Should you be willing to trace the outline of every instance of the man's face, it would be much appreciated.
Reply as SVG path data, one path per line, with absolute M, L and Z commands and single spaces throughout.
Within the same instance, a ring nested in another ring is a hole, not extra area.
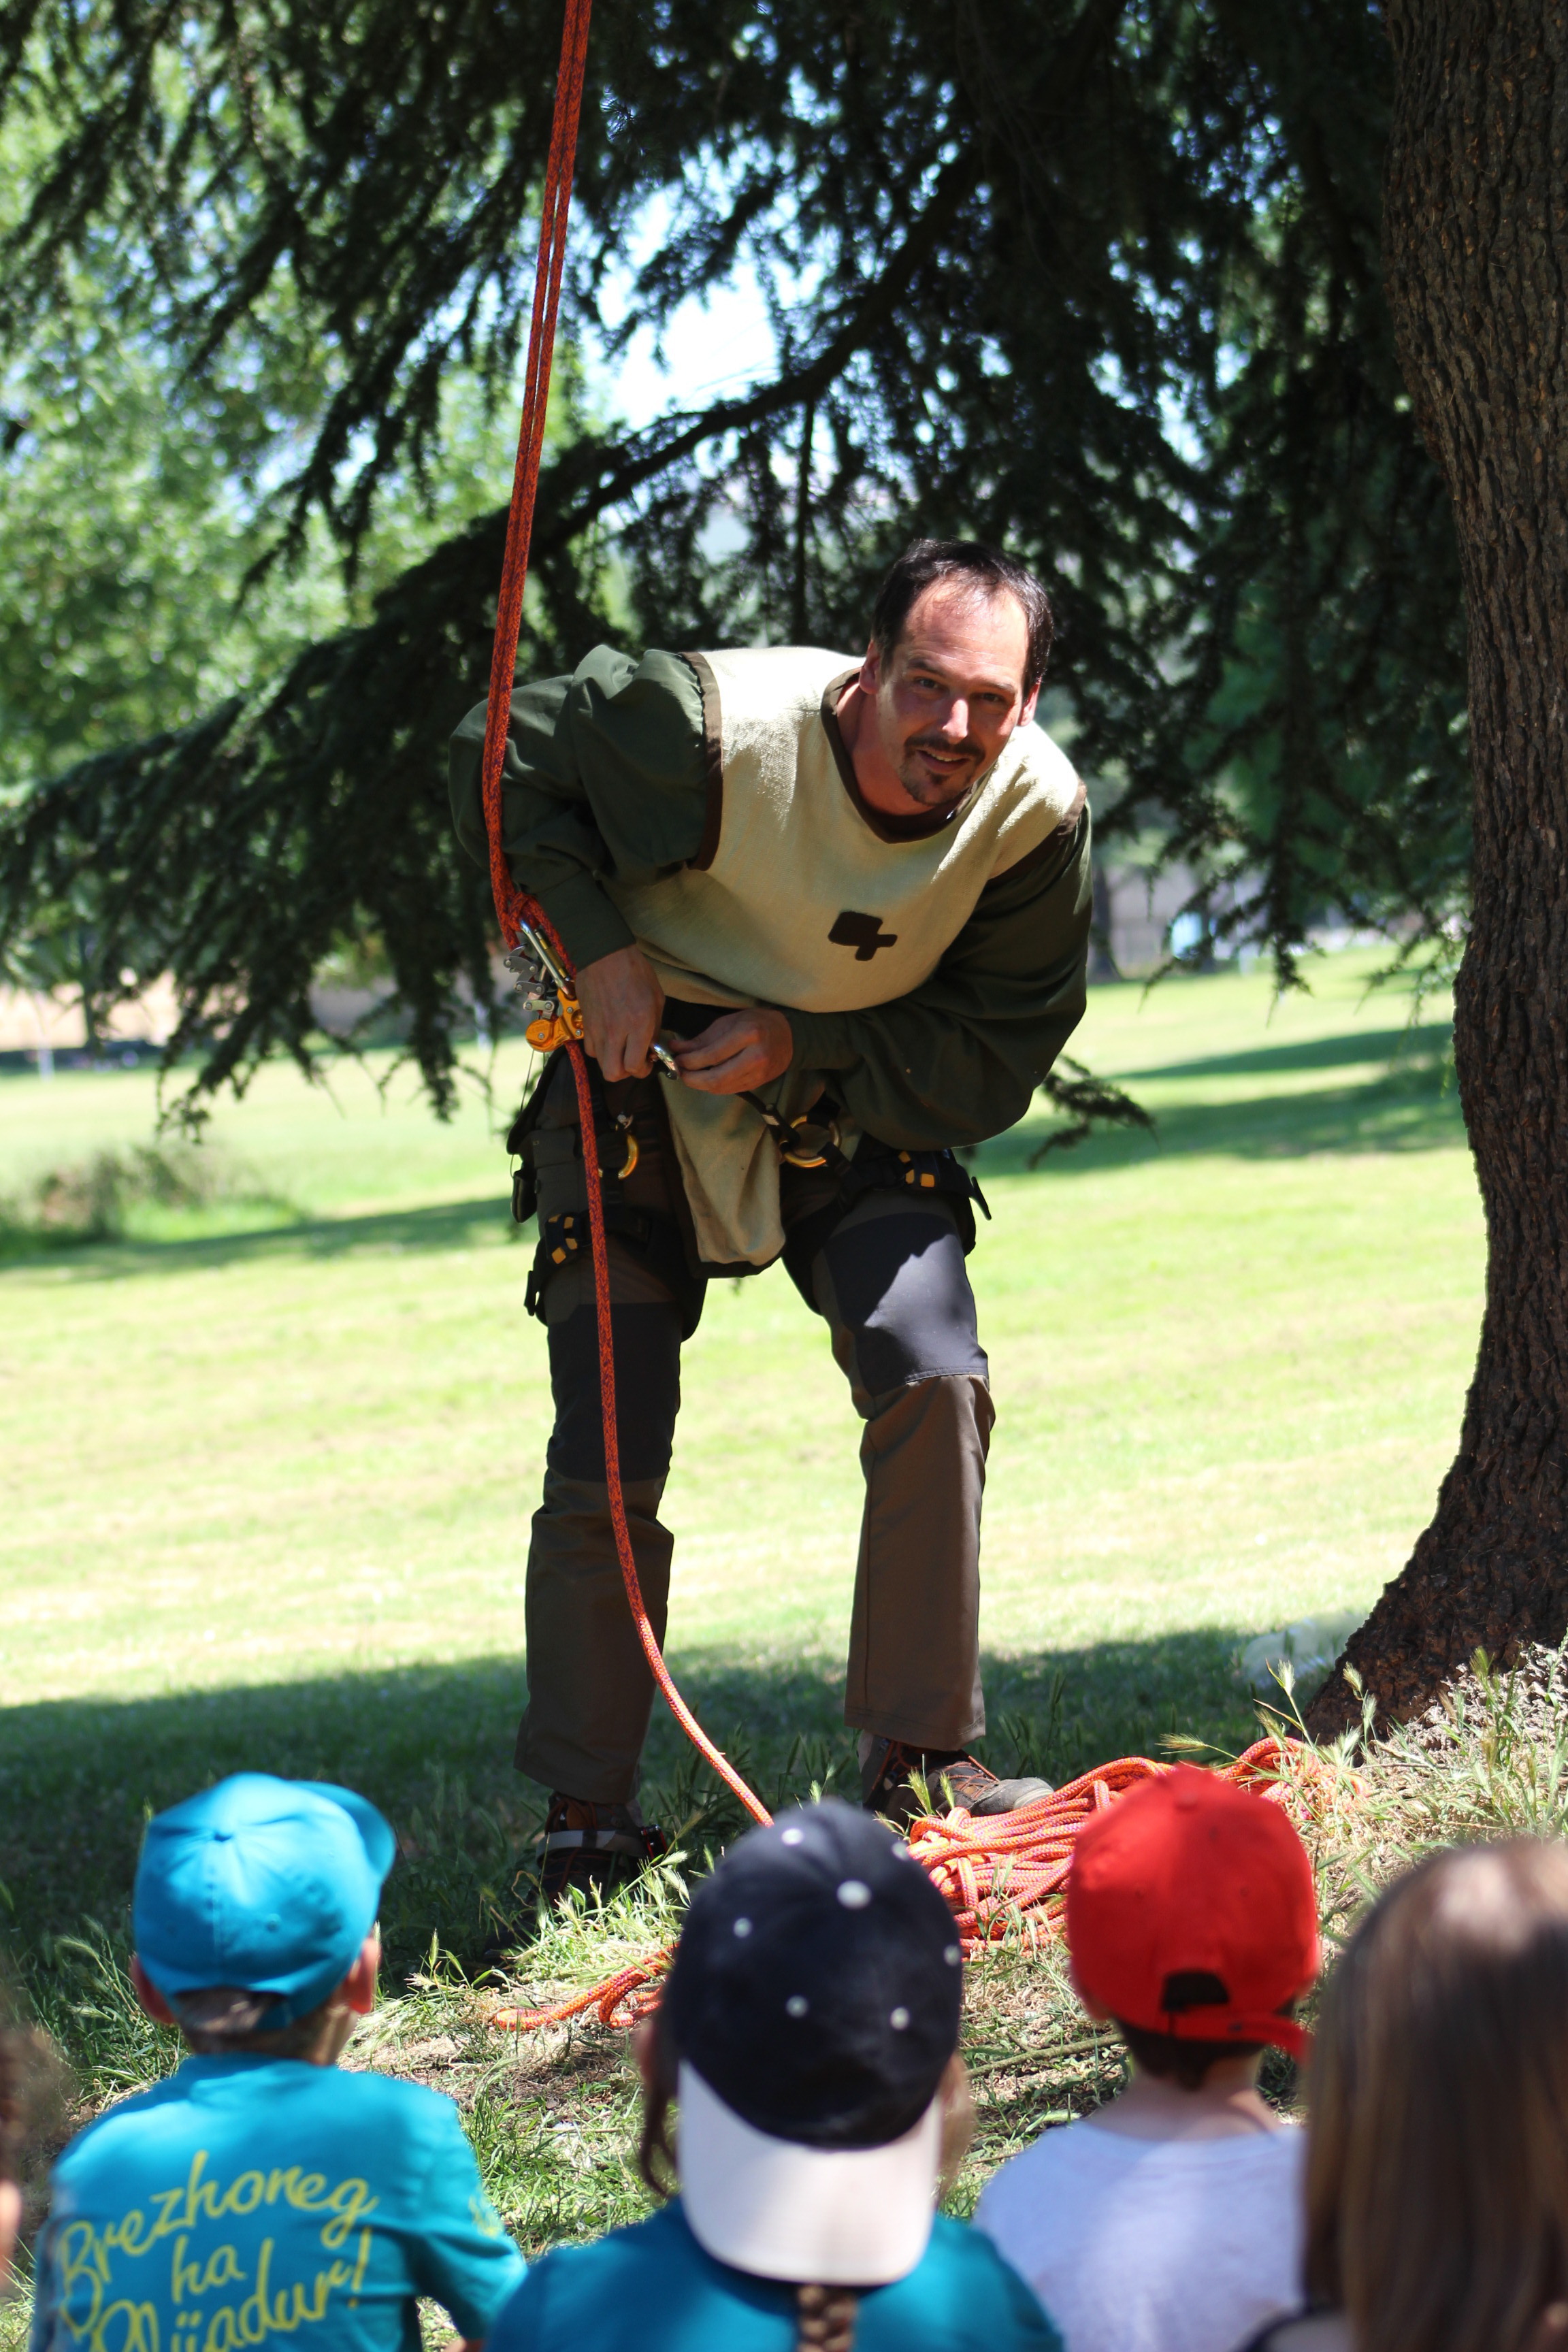
M 940 810 L 959 801 L 1004 747 L 1016 727 L 1033 719 L 1038 688 L 1024 693 L 1028 636 L 1025 614 L 1015 598 L 1005 591 L 989 596 L 955 583 L 938 583 L 921 593 L 909 614 L 902 636 L 885 661 L 872 647 L 861 672 L 860 688 L 875 698 L 878 733 L 882 751 L 911 802 L 926 811 Z

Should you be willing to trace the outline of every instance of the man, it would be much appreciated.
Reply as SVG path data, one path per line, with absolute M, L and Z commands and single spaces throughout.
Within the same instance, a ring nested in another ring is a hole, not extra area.
M 858 1733 L 864 1802 L 896 1819 L 913 1811 L 912 1772 L 973 1810 L 1005 1811 L 1046 1784 L 999 1781 L 966 1752 L 985 1727 L 978 1663 L 978 1527 L 992 1407 L 965 1267 L 978 1192 L 954 1151 L 1014 1125 L 1083 1013 L 1090 899 L 1089 824 L 1082 784 L 1033 719 L 1053 627 L 1046 592 L 1020 565 L 976 541 L 911 545 L 881 584 L 864 660 L 792 646 L 633 659 L 600 646 L 574 673 L 514 693 L 502 795 L 502 843 L 516 880 L 542 904 L 575 962 L 603 1160 L 626 1504 L 648 1614 L 662 1643 L 672 1542 L 658 1519 L 678 1411 L 679 1341 L 696 1327 L 707 1277 L 755 1272 L 782 1255 L 808 1306 L 824 1318 L 862 1418 L 866 1500 L 853 1608 L 845 1718 Z M 547 1327 L 556 1417 L 530 1554 L 525 1608 L 530 1693 L 515 1760 L 550 1789 L 544 1887 L 649 1850 L 635 1798 L 653 1689 L 625 1601 L 606 1505 L 584 1165 L 571 1074 L 559 1055 L 512 1129 L 525 1213 L 536 1199 L 542 1236 L 529 1300 Z M 454 738 L 450 790 L 459 838 L 482 861 L 481 706 Z M 679 1083 L 650 1073 L 661 1037 L 679 1065 Z

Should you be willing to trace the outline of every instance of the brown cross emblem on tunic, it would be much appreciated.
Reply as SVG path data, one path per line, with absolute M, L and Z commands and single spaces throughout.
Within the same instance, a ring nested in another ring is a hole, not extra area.
M 856 961 L 871 961 L 879 950 L 889 948 L 897 943 L 898 935 L 881 930 L 881 919 L 875 915 L 846 909 L 838 915 L 828 934 L 829 942 L 856 948 Z

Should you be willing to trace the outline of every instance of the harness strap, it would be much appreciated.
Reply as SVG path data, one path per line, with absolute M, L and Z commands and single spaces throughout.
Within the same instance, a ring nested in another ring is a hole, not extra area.
M 965 1255 L 972 1250 L 977 1238 L 973 1208 L 976 1203 L 989 1222 L 991 1213 L 977 1180 L 951 1150 L 919 1151 L 897 1150 L 868 1137 L 864 1139 L 853 1162 L 846 1162 L 839 1186 L 832 1200 L 787 1227 L 784 1255 L 786 1269 L 809 1305 L 813 1297 L 811 1272 L 815 1257 L 861 1197 L 872 1191 L 910 1192 L 946 1199 L 955 1214 Z

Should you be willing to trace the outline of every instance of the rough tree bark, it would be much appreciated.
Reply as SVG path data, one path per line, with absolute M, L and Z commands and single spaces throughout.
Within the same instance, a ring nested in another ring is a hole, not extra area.
M 1457 988 L 1455 1040 L 1459 1091 L 1485 1207 L 1489 1249 L 1485 1315 L 1458 1448 L 1430 1525 L 1347 1653 L 1387 1717 L 1407 1718 L 1479 1644 L 1504 1660 L 1522 1643 L 1561 1640 L 1568 1622 L 1568 8 L 1551 0 L 1385 0 L 1397 81 L 1384 194 L 1385 267 L 1403 370 L 1419 425 L 1444 470 L 1455 509 L 1467 596 L 1475 823 L 1473 924 Z M 1321 1693 L 1308 1720 L 1323 1733 L 1360 1716 L 1342 1673 Z

